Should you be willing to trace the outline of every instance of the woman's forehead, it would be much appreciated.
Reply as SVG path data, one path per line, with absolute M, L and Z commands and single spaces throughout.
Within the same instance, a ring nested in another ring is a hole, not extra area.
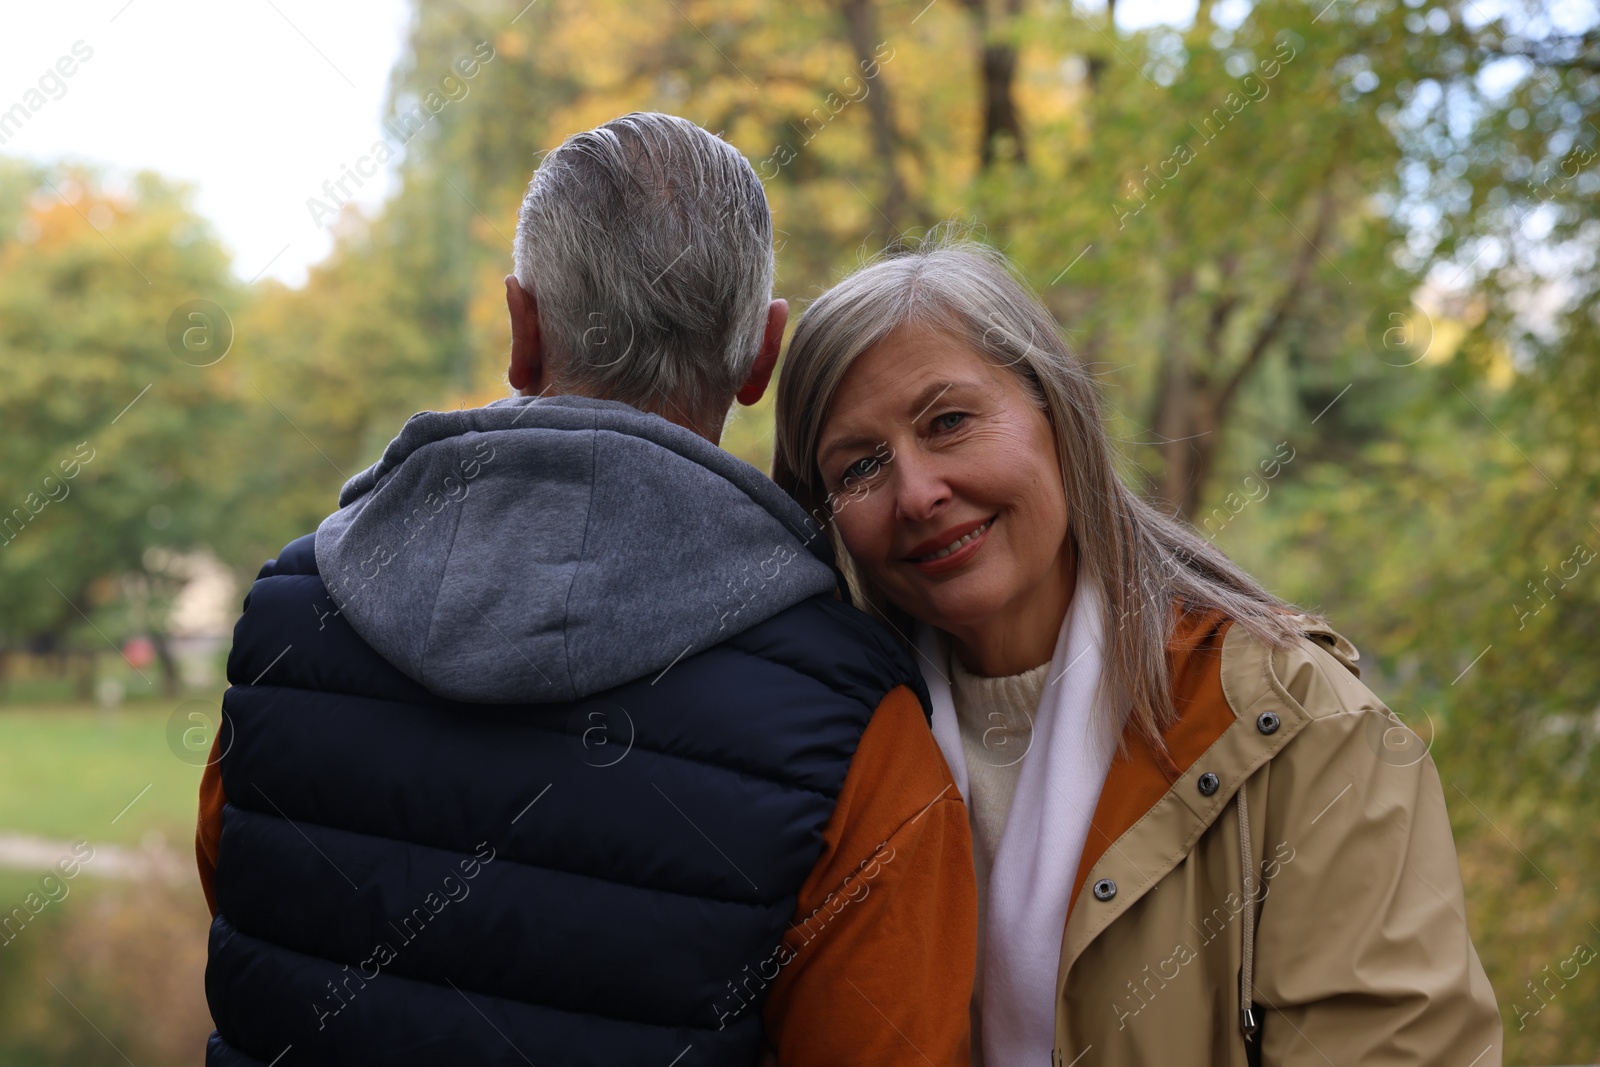
M 994 396 L 1002 371 L 958 336 L 946 334 L 936 336 L 889 338 L 867 350 L 854 362 L 836 392 L 819 436 L 819 460 L 825 461 L 828 452 L 844 445 L 882 440 L 888 427 L 918 422 L 935 404 L 973 401 Z
M 967 384 L 993 388 L 1006 377 L 994 356 L 978 348 L 965 333 L 934 326 L 904 326 L 894 331 L 856 357 L 847 370 L 834 397 L 833 410 L 878 403 L 890 405 L 918 400 L 924 404 L 930 399 L 921 395 L 931 388 Z
M 913 331 L 902 329 L 892 333 L 857 357 L 847 371 L 835 396 L 834 410 L 862 406 L 895 406 L 920 398 L 922 393 L 955 384 L 984 382 L 988 377 L 984 359 L 963 337 L 944 331 L 922 329 Z

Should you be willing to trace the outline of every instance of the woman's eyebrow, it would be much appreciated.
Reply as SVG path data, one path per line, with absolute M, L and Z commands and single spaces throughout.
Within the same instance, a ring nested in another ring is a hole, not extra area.
M 928 410 L 948 393 L 954 392 L 958 396 L 963 396 L 982 389 L 982 384 L 970 381 L 945 381 L 932 382 L 917 393 L 912 399 L 907 409 L 913 423 L 919 421 Z M 865 436 L 861 434 L 851 434 L 831 442 L 819 452 L 818 462 L 821 467 L 835 452 L 849 448 L 864 447 L 872 448 L 882 443 L 882 439 Z
M 957 398 L 966 397 L 984 392 L 982 383 L 966 380 L 961 381 L 941 381 L 931 383 L 917 394 L 913 399 L 910 406 L 915 412 L 910 420 L 914 423 L 920 421 L 924 414 L 948 393 L 954 393 Z
M 917 395 L 912 401 L 912 406 L 917 410 L 911 421 L 914 423 L 920 420 L 923 414 L 946 393 L 960 384 L 955 382 L 945 381 L 932 383 L 921 391 Z
M 873 448 L 881 443 L 881 439 L 874 439 L 859 435 L 852 435 L 835 440 L 827 445 L 820 453 L 818 462 L 821 467 L 834 453 L 848 449 L 863 448 Z

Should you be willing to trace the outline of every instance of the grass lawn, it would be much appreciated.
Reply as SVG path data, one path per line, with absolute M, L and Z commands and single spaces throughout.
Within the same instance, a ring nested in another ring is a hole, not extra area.
M 192 864 L 192 839 L 201 766 L 176 754 L 169 745 L 169 720 L 188 726 L 187 712 L 220 706 L 220 691 L 175 699 L 131 699 L 115 712 L 35 693 L 0 705 L 0 833 L 18 833 L 64 841 L 83 839 L 97 846 L 138 846 L 147 835 L 158 834 L 186 865 L 178 882 L 96 878 L 92 861 L 82 876 L 41 888 L 44 869 L 0 869 L 0 915 L 36 913 L 0 943 L 0 1067 L 126 1067 L 126 1063 L 200 1064 L 211 1023 L 202 992 L 208 919 Z M 50 903 L 28 907 L 30 893 Z
M 181 701 L 140 700 L 110 712 L 80 704 L 0 705 L 0 831 L 95 843 L 138 844 L 148 833 L 157 832 L 181 852 L 193 833 L 201 768 L 176 756 L 168 744 L 168 723 Z M 200 699 L 215 708 L 221 695 L 208 695 Z

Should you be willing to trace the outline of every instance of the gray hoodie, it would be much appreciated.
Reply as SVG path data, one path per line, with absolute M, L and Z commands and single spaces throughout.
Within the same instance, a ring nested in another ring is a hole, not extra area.
M 474 703 L 543 703 L 573 700 L 661 671 L 817 594 L 837 589 L 831 549 L 801 508 L 760 472 L 686 429 L 621 403 L 565 396 L 505 399 L 474 409 L 413 415 L 376 464 L 350 479 L 340 492 L 340 509 L 319 525 L 314 551 L 322 579 L 352 629 L 397 668 L 439 696 Z

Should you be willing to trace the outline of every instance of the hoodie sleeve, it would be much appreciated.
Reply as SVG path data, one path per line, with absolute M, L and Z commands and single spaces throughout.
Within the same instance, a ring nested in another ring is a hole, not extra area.
M 914 693 L 903 685 L 887 694 L 864 732 L 824 836 L 824 853 L 799 893 L 796 916 L 776 957 L 781 964 L 763 1011 L 768 1040 L 781 1067 L 831 1067 L 844 1062 L 865 1067 L 926 1061 L 936 1067 L 967 1067 L 970 1055 L 970 1002 L 976 959 L 977 900 L 969 825 L 964 805 Z

